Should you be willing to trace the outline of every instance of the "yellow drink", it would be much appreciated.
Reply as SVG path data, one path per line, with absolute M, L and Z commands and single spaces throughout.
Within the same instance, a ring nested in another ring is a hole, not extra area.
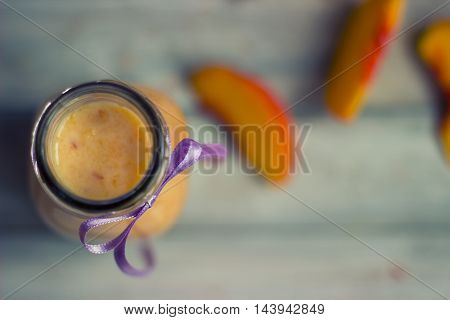
M 128 108 L 113 103 L 97 102 L 91 102 L 83 105 L 65 116 L 56 130 L 55 135 L 48 140 L 50 167 L 59 182 L 69 191 L 77 196 L 92 200 L 106 200 L 121 196 L 132 190 L 141 181 L 152 157 L 151 146 L 151 137 L 143 120 Z

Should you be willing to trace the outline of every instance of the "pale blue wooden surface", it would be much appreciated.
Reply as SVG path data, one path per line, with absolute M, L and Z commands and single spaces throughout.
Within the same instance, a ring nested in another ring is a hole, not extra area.
M 211 176 L 196 174 L 192 176 L 189 198 L 181 219 L 173 230 L 155 242 L 158 263 L 154 276 L 141 280 L 131 279 L 120 274 L 114 265 L 112 255 L 100 256 L 90 254 L 82 250 L 19 292 L 12 298 L 218 298 L 323 298 L 381 299 L 386 298 L 431 299 L 439 296 L 317 215 L 282 191 L 261 183 L 258 179 L 240 174 L 236 167 L 229 176 L 223 166 L 218 174 Z M 389 117 L 372 115 L 362 117 L 353 127 L 344 127 L 329 120 L 310 118 L 313 128 L 304 150 L 313 172 L 309 175 L 299 175 L 285 189 L 324 214 L 444 294 L 450 295 L 450 223 L 448 190 L 450 183 L 450 170 L 444 165 L 433 139 L 431 122 L 427 116 Z M 80 244 L 59 238 L 48 231 L 20 224 L 9 218 L 10 226 L 3 226 L 0 238 L 0 293 L 6 294 Z M 2 212 L 7 222 L 9 216 L 24 215 L 19 206 Z M 24 198 L 10 192 L 9 197 L 19 203 Z M 197 126 L 205 120 L 190 117 L 190 122 Z M 233 154 L 227 161 L 237 167 L 237 160 Z M 30 210 L 25 215 L 33 217 L 34 211 Z
M 193 175 L 189 199 L 181 220 L 171 232 L 155 242 L 159 265 L 153 276 L 142 280 L 128 279 L 116 270 L 111 256 L 94 256 L 81 251 L 19 292 L 12 298 L 302 298 L 439 298 L 434 293 L 328 223 L 281 191 L 238 173 L 227 176 L 223 171 L 215 176 Z M 298 176 L 286 189 L 342 225 L 446 295 L 450 295 L 450 196 L 450 169 L 443 163 L 434 134 L 432 94 L 411 51 L 415 30 L 394 43 L 369 96 L 367 108 L 361 119 L 351 126 L 339 125 L 324 115 L 320 92 L 296 108 L 299 124 L 312 122 L 313 128 L 304 149 L 313 174 Z M 91 1 L 21 0 L 8 2 L 124 80 L 146 83 L 164 90 L 181 104 L 195 128 L 212 120 L 197 114 L 195 100 L 184 80 L 183 72 L 203 61 L 226 61 L 260 75 L 289 105 L 321 83 L 335 35 L 349 1 L 286 0 L 278 1 L 180 1 Z M 109 77 L 0 4 L 0 142 L 1 155 L 0 178 L 0 296 L 6 294 L 77 246 L 54 235 L 41 225 L 29 200 L 27 186 L 27 163 L 28 132 L 36 106 L 60 88 L 82 81 Z M 410 0 L 403 28 L 444 2 L 436 0 Z M 238 158 L 233 154 L 228 161 L 236 165 Z M 438 16 L 450 15 L 449 7 Z
M 268 84 L 273 86 L 287 103 L 292 103 L 321 84 L 339 30 L 349 6 L 355 0 L 261 0 L 257 1 L 209 0 L 147 0 L 119 1 L 97 0 L 66 1 L 52 0 L 8 0 L 11 5 L 121 79 L 152 85 L 170 93 L 189 113 L 194 110 L 193 99 L 184 81 L 185 71 L 206 61 L 229 63 L 261 76 Z M 0 9 L 0 84 L 0 101 L 13 104 L 10 108 L 32 108 L 59 89 L 83 81 L 111 76 L 89 63 L 2 5 Z M 417 33 L 427 20 L 394 42 L 369 99 L 372 106 L 421 106 L 429 102 L 429 95 L 411 51 Z M 405 20 L 400 30 L 406 28 L 440 5 L 445 0 L 408 0 Z M 322 102 L 319 94 L 295 109 L 299 111 L 318 108 L 310 102 Z M 432 19 L 450 15 L 448 7 L 432 17 Z

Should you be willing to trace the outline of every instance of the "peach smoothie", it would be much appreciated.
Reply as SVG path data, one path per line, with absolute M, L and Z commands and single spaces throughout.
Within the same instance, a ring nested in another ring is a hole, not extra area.
M 119 216 L 137 208 L 149 198 L 163 178 L 171 151 L 178 142 L 187 137 L 184 117 L 180 109 L 173 101 L 163 94 L 150 88 L 141 86 L 131 86 L 120 82 L 107 80 L 82 84 L 64 91 L 56 98 L 45 105 L 36 122 L 33 130 L 31 151 L 34 174 L 31 178 L 31 190 L 38 210 L 45 223 L 58 232 L 77 239 L 79 226 L 86 219 L 112 213 Z M 151 209 L 140 218 L 131 232 L 132 237 L 155 236 L 168 230 L 177 220 L 183 206 L 187 189 L 186 174 L 180 174 L 167 184 Z M 117 236 L 127 225 L 127 220 L 114 225 L 97 228 L 91 235 L 109 238 Z
M 128 108 L 109 102 L 91 102 L 83 105 L 65 116 L 48 141 L 50 167 L 59 182 L 69 191 L 77 196 L 92 200 L 106 200 L 121 196 L 131 191 L 141 181 L 152 157 L 151 149 L 151 137 L 143 120 Z

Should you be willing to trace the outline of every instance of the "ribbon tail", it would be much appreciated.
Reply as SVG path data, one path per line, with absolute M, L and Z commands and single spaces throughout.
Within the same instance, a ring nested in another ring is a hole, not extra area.
M 226 149 L 223 145 L 219 144 L 204 144 L 203 147 L 202 151 L 201 158 L 204 159 L 208 158 L 216 160 L 221 160 L 225 158 L 227 154 L 227 150 Z
M 127 238 L 124 238 L 114 250 L 114 257 L 117 265 L 122 272 L 128 275 L 133 276 L 137 276 L 137 277 L 146 275 L 153 270 L 155 265 L 154 258 L 153 250 L 148 242 L 144 242 L 141 248 L 141 252 L 145 265 L 143 269 L 138 269 L 132 266 L 128 261 L 126 257 L 125 251 Z

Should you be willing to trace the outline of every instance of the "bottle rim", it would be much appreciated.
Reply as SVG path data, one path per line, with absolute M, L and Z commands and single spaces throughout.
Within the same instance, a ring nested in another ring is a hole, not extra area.
M 170 150 L 170 143 L 167 125 L 154 102 L 125 83 L 113 80 L 102 80 L 84 83 L 63 90 L 57 97 L 45 103 L 35 122 L 32 133 L 31 144 L 31 159 L 34 172 L 40 184 L 51 198 L 74 214 L 84 217 L 91 217 L 106 213 L 124 213 L 137 207 L 148 198 L 161 181 L 167 169 Z M 70 104 L 69 102 L 88 94 L 96 93 L 103 93 L 117 96 L 124 99 L 138 109 L 146 121 L 153 139 L 153 156 L 140 182 L 128 192 L 118 197 L 105 200 L 94 200 L 83 198 L 72 193 L 63 186 L 54 175 L 48 164 L 48 158 L 46 154 L 46 138 L 51 123 L 62 110 Z

